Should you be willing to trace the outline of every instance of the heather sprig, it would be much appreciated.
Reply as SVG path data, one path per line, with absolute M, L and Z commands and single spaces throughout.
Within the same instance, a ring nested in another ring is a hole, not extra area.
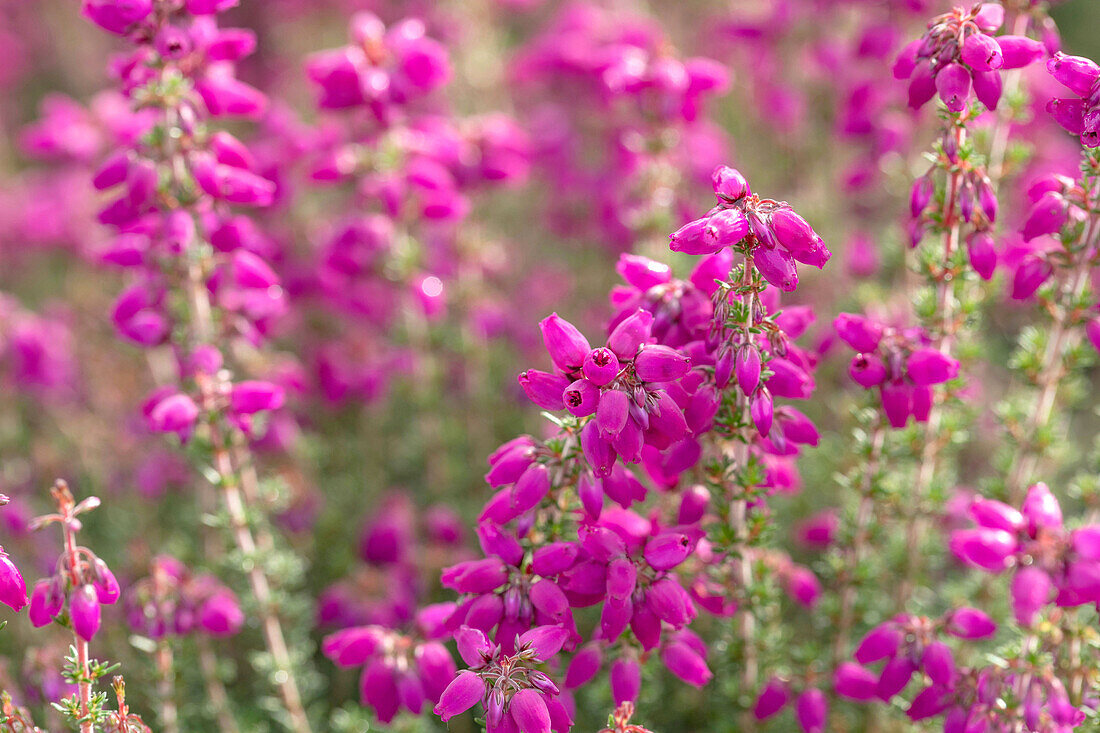
M 129 712 L 125 703 L 124 684 L 120 676 L 113 679 L 118 708 L 109 710 L 107 693 L 96 689 L 97 683 L 119 667 L 90 658 L 89 643 L 99 630 L 101 623 L 101 605 L 111 605 L 117 602 L 121 594 L 119 583 L 107 565 L 88 548 L 77 544 L 76 535 L 83 523 L 77 518 L 101 505 L 98 497 L 90 496 L 77 503 L 65 481 L 58 480 L 51 491 L 58 510 L 35 519 L 32 526 L 39 529 L 55 524 L 61 527 L 63 551 L 57 561 L 55 574 L 36 582 L 28 613 L 33 626 L 40 627 L 56 622 L 71 629 L 74 641 L 62 669 L 63 678 L 78 689 L 72 697 L 51 704 L 62 713 L 73 728 L 84 733 L 94 733 L 97 729 L 125 731 L 148 731 L 140 717 Z
M 198 450 L 208 478 L 222 496 L 232 536 L 254 596 L 276 683 L 293 730 L 310 730 L 294 670 L 303 660 L 304 649 L 289 649 L 276 606 L 270 569 L 275 541 L 263 518 L 254 527 L 256 512 L 264 513 L 262 490 L 248 440 L 259 437 L 257 415 L 277 410 L 284 405 L 284 388 L 266 380 L 233 380 L 228 359 L 244 344 L 258 345 L 285 306 L 278 278 L 260 254 L 247 248 L 242 222 L 231 215 L 230 205 L 263 206 L 271 203 L 275 185 L 252 170 L 256 162 L 247 147 L 229 133 L 211 128 L 207 120 L 227 116 L 258 117 L 267 105 L 263 93 L 233 77 L 234 63 L 255 49 L 255 35 L 242 29 L 218 29 L 214 20 L 222 5 L 188 4 L 187 8 L 145 5 L 123 6 L 89 3 L 84 9 L 92 20 L 110 31 L 127 35 L 135 47 L 115 67 L 122 90 L 148 125 L 133 149 L 119 152 L 100 167 L 93 181 L 99 190 L 123 190 L 99 215 L 100 221 L 119 230 L 109 262 L 136 271 L 136 282 L 117 300 L 112 316 L 122 336 L 147 348 L 170 342 L 175 346 L 181 387 L 164 386 L 142 407 L 151 430 L 176 434 L 181 443 L 188 443 L 197 429 L 202 428 Z

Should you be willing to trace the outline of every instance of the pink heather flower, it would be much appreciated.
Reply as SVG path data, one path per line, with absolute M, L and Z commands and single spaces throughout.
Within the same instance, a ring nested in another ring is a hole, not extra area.
M 1050 602 L 1053 588 L 1052 580 L 1046 571 L 1036 567 L 1025 567 L 1019 569 L 1014 576 L 1011 585 L 1011 597 L 1013 610 L 1017 623 L 1025 627 L 1031 626 L 1035 621 L 1038 614 Z
M 857 664 L 849 662 L 842 662 L 836 669 L 834 673 L 834 688 L 837 694 L 846 698 L 859 701 L 865 701 L 873 699 L 876 695 L 877 683 L 878 678 L 873 672 Z
M 996 108 L 1001 92 L 1000 71 L 1022 68 L 1041 58 L 1044 49 L 1040 42 L 1021 36 L 991 36 L 1003 22 L 1003 13 L 998 19 L 992 9 L 1004 10 L 992 3 L 979 3 L 968 9 L 958 8 L 934 18 L 923 37 L 906 45 L 897 58 L 893 68 L 895 79 L 909 79 L 909 106 L 918 110 L 937 93 L 949 111 L 960 113 L 966 108 L 972 87 L 982 104 L 991 110 Z
M 1041 528 L 1051 530 L 1061 530 L 1063 526 L 1063 516 L 1059 503 L 1045 483 L 1040 482 L 1029 488 L 1021 508 L 1021 513 L 1026 523 L 1027 530 L 1032 537 L 1036 536 Z
M 216 637 L 233 635 L 238 632 L 246 620 L 235 595 L 226 588 L 208 597 L 199 610 L 198 619 L 199 626 L 209 634 Z
M 136 23 L 142 20 L 153 12 L 153 0 L 84 0 L 83 7 L 84 15 L 101 27 L 108 31 L 118 34 L 124 34 Z
M 233 385 L 230 397 L 231 410 L 238 414 L 252 414 L 258 412 L 276 410 L 282 407 L 285 401 L 285 390 L 280 386 L 271 382 L 256 380 L 246 380 Z
M 566 671 L 564 683 L 565 689 L 575 689 L 583 686 L 593 679 L 598 673 L 602 665 L 603 659 L 602 645 L 598 642 L 592 642 L 581 647 L 573 656 Z
M 885 623 L 873 628 L 861 641 L 854 654 L 855 659 L 861 664 L 870 664 L 886 658 L 893 658 L 903 640 L 904 633 L 893 623 Z
M 183 443 L 190 438 L 200 410 L 190 397 L 181 393 L 170 393 L 172 394 L 156 395 L 145 404 L 144 411 L 151 430 L 158 432 L 175 432 Z
M 556 367 L 564 374 L 570 374 L 580 369 L 591 349 L 587 340 L 577 328 L 554 313 L 539 323 L 544 343 Z
M 451 681 L 441 695 L 439 701 L 434 707 L 434 711 L 445 722 L 473 707 L 482 697 L 486 687 L 478 674 L 470 670 L 463 670 Z
M 790 699 L 790 690 L 786 683 L 774 677 L 769 679 L 757 698 L 753 711 L 754 717 L 758 720 L 764 720 L 776 714 L 786 706 Z
M 74 630 L 78 636 L 86 641 L 90 641 L 94 637 L 100 626 L 100 605 L 93 587 L 87 584 L 73 590 L 69 600 L 70 619 Z
M 947 632 L 960 639 L 981 639 L 991 637 L 996 631 L 997 627 L 987 614 L 977 609 L 966 607 L 960 607 L 948 615 Z
M 612 698 L 617 707 L 624 702 L 635 702 L 639 695 L 641 683 L 641 669 L 636 659 L 631 656 L 624 656 L 617 659 L 612 663 L 609 675 L 609 683 L 611 688 Z
M 666 667 L 678 678 L 695 687 L 704 687 L 714 675 L 707 666 L 704 655 L 697 648 L 683 641 L 677 640 L 663 646 L 661 653 L 661 658 Z
M 824 731 L 828 716 L 828 702 L 823 692 L 815 688 L 807 688 L 797 699 L 795 705 L 796 718 L 805 733 L 820 733 Z
M 10 607 L 13 611 L 18 612 L 27 605 L 28 599 L 25 581 L 21 573 L 8 556 L 0 547 L 0 602 Z

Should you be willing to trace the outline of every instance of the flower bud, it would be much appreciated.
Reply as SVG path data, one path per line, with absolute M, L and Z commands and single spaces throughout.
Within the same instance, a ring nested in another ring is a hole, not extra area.
M 805 733 L 823 733 L 828 717 L 828 701 L 824 694 L 816 688 L 809 688 L 798 697 L 795 708 L 797 720 Z
M 981 527 L 969 529 L 958 530 L 952 533 L 949 545 L 955 555 L 969 564 L 993 572 L 999 572 L 1007 567 L 1009 559 L 1017 549 L 1016 539 L 1010 533 L 1000 530 Z
M 607 347 L 621 360 L 625 361 L 633 359 L 641 346 L 649 341 L 653 322 L 653 315 L 647 311 L 640 308 L 619 323 L 612 331 L 607 342 Z
M 1100 66 L 1089 59 L 1078 56 L 1070 56 L 1058 51 L 1047 62 L 1047 71 L 1054 79 L 1081 97 L 1087 98 L 1090 94 L 1095 83 L 1100 77 Z
M 661 651 L 661 660 L 674 675 L 683 681 L 695 687 L 700 688 L 706 685 L 714 675 L 706 664 L 705 660 L 699 652 L 684 642 L 675 641 L 664 646 Z
M 690 358 L 670 347 L 662 345 L 648 345 L 641 348 L 634 360 L 635 373 L 639 380 L 646 382 L 667 382 L 676 380 L 684 376 L 691 369 L 691 362 Z
M 924 386 L 940 384 L 954 378 L 958 375 L 959 364 L 955 359 L 935 349 L 926 347 L 914 350 L 908 357 L 906 361 L 906 372 L 909 379 L 915 384 Z
M 995 38 L 1000 47 L 1003 57 L 1002 70 L 1008 70 L 1026 67 L 1043 56 L 1045 51 L 1043 44 L 1039 41 L 1023 36 L 1003 35 Z
M 741 344 L 736 351 L 735 371 L 738 384 L 744 394 L 751 395 L 759 384 L 761 369 L 761 359 L 759 349 L 753 344 Z
M 745 178 L 738 170 L 725 166 L 718 166 L 712 174 L 712 181 L 715 194 L 722 201 L 734 202 L 752 194 L 751 189 Z
M 999 43 L 991 36 L 980 32 L 968 35 L 963 43 L 960 55 L 963 62 L 967 64 L 975 71 L 987 71 L 999 69 L 1003 66 L 1004 60 Z
M 1045 570 L 1032 566 L 1018 569 L 1012 580 L 1011 589 L 1011 597 L 1013 610 L 1017 623 L 1024 627 L 1030 627 L 1034 622 L 1039 612 L 1049 602 L 1053 585 L 1050 577 Z
M 798 284 L 797 269 L 794 258 L 787 250 L 778 248 L 772 249 L 761 247 L 753 252 L 754 262 L 763 277 L 772 285 L 787 293 L 795 290 Z
M 604 346 L 590 351 L 583 361 L 582 371 L 586 379 L 597 386 L 605 386 L 617 377 L 620 369 L 620 363 L 614 352 Z
M 980 103 L 984 105 L 988 110 L 993 111 L 997 109 L 1003 90 L 1003 81 L 999 72 L 995 71 L 975 71 L 972 75 L 972 79 L 974 92 Z
M 863 701 L 869 700 L 876 696 L 877 678 L 873 672 L 857 664 L 850 662 L 842 662 L 836 669 L 834 675 L 834 689 L 838 695 L 852 700 Z
M 75 633 L 85 641 L 90 641 L 96 633 L 100 625 L 100 606 L 94 589 L 91 585 L 85 584 L 73 590 L 70 599 L 70 619 Z
M 521 373 L 518 378 L 518 382 L 530 400 L 539 407 L 548 410 L 560 410 L 564 408 L 564 392 L 570 385 L 569 379 L 563 376 L 532 369 Z
M 1046 259 L 1034 254 L 1029 254 L 1024 257 L 1019 264 L 1013 278 L 1012 291 L 1012 298 L 1018 300 L 1025 300 L 1031 297 L 1053 273 L 1052 265 Z
M 565 407 L 572 415 L 579 417 L 585 417 L 595 413 L 601 400 L 600 390 L 596 385 L 586 379 L 579 379 L 568 386 L 563 393 L 563 399 Z
M 990 280 L 996 267 L 997 255 L 993 242 L 993 236 L 987 231 L 974 231 L 967 237 L 966 244 L 969 262 L 974 271 L 984 280 Z
M 552 314 L 539 323 L 545 346 L 555 366 L 564 373 L 569 373 L 580 369 L 591 348 L 587 340 L 576 327 L 553 312 Z
M 768 680 L 757 699 L 753 711 L 754 717 L 758 720 L 764 720 L 776 714 L 786 706 L 790 698 L 790 691 L 787 685 L 779 678 L 773 677 Z
M 967 98 L 970 92 L 971 82 L 970 72 L 960 64 L 950 63 L 938 70 L 935 77 L 935 84 L 938 94 L 948 110 L 958 113 L 965 109 Z
M 752 396 L 750 404 L 750 416 L 757 430 L 761 436 L 767 437 L 771 429 L 773 417 L 773 402 L 770 392 L 765 388 L 760 389 Z

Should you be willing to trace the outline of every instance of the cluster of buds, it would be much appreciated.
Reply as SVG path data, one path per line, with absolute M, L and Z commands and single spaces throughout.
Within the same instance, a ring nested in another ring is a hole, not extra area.
M 952 532 L 949 545 L 953 553 L 969 565 L 995 574 L 1012 568 L 1011 600 L 1016 620 L 1023 626 L 1032 626 L 1041 611 L 1052 602 L 1062 608 L 1100 602 L 1100 525 L 1090 525 L 1070 531 L 1064 528 L 1060 504 L 1044 483 L 1038 483 L 1030 487 L 1019 510 L 996 500 L 980 498 L 971 503 L 968 513 L 977 526 Z
M 1079 97 L 1073 98 L 1054 98 L 1048 102 L 1047 110 L 1059 125 L 1071 133 L 1079 136 L 1081 144 L 1087 148 L 1100 147 L 1100 65 L 1087 58 L 1066 55 L 1058 52 L 1047 63 L 1047 69 L 1053 78 Z
M 931 341 L 919 327 L 897 329 L 861 315 L 842 313 L 834 320 L 834 328 L 840 339 L 857 352 L 849 367 L 849 374 L 854 381 L 865 389 L 879 388 L 882 407 L 892 427 L 903 428 L 911 415 L 916 422 L 926 422 L 932 403 L 932 387 L 956 378 L 960 366 L 954 358 L 932 347 Z
M 101 501 L 92 495 L 76 503 L 66 484 L 60 480 L 52 491 L 58 506 L 58 512 L 37 517 L 31 525 L 36 529 L 55 523 L 61 526 L 66 547 L 57 562 L 54 574 L 37 582 L 32 590 L 28 614 L 33 626 L 41 627 L 63 617 L 63 610 L 67 610 L 68 623 L 76 635 L 85 641 L 90 641 L 101 627 L 101 605 L 111 605 L 117 602 L 121 594 L 119 583 L 106 564 L 89 549 L 76 544 L 75 535 L 81 526 L 79 516 L 99 506 Z
M 794 291 L 798 282 L 796 261 L 821 269 L 832 255 L 812 227 L 786 203 L 760 197 L 753 193 L 743 175 L 735 169 L 721 166 L 713 172 L 712 183 L 719 204 L 705 216 L 688 223 L 672 234 L 670 248 L 674 251 L 697 255 L 714 254 L 728 247 L 732 247 L 752 258 L 755 266 L 770 284 L 786 292 Z
M 1023 36 L 1007 35 L 996 37 L 992 35 L 1004 23 L 1004 7 L 994 3 L 977 3 L 969 10 L 958 8 L 932 19 L 924 35 L 906 46 L 899 55 L 893 70 L 895 78 L 909 81 L 909 105 L 917 110 L 938 94 L 947 109 L 956 114 L 966 109 L 972 92 L 987 109 L 996 110 L 1003 90 L 1000 72 L 1025 67 L 1042 57 L 1045 49 L 1041 42 Z
M 354 16 L 351 23 L 351 43 L 347 46 L 315 54 L 305 65 L 309 78 L 321 88 L 320 107 L 330 109 L 366 106 L 381 120 L 387 120 L 402 106 L 433 91 L 449 79 L 451 71 L 445 47 L 426 35 L 424 23 L 417 19 L 405 19 L 388 28 L 376 15 L 362 11 Z
M 969 733 L 977 731 L 988 733 L 1015 733 L 1022 730 L 1037 733 L 1060 733 L 1077 729 L 1086 719 L 1086 712 L 1072 704 L 1067 688 L 1058 677 L 1050 674 L 1035 674 L 1033 670 L 992 665 L 982 668 L 958 668 L 952 686 L 931 685 L 915 698 L 908 712 L 910 720 L 917 721 L 943 716 L 943 729 L 949 733 Z
M 421 713 L 426 702 L 434 706 L 455 675 L 456 667 L 450 653 L 440 641 L 406 635 L 382 626 L 370 625 L 344 629 L 325 637 L 321 651 L 339 667 L 362 667 L 360 691 L 362 703 L 372 708 L 383 723 L 389 723 L 403 707 L 416 716 Z M 422 616 L 431 615 L 430 607 L 421 612 Z
M 569 635 L 563 628 L 551 626 L 538 626 L 515 639 L 515 654 L 505 654 L 499 645 L 492 644 L 480 630 L 462 626 L 455 635 L 460 655 L 469 668 L 459 672 L 444 690 L 434 710 L 445 722 L 482 701 L 488 733 L 566 733 L 572 725 L 572 718 L 564 705 L 558 698 L 560 692 L 556 684 L 537 667 L 556 655 Z
M 265 380 L 245 380 L 232 384 L 225 382 L 223 393 L 216 394 L 215 407 L 223 411 L 233 425 L 249 436 L 253 433 L 253 419 L 257 414 L 279 410 L 285 404 L 285 391 L 282 386 Z M 190 438 L 200 415 L 199 407 L 190 396 L 171 387 L 164 387 L 157 390 L 147 398 L 142 408 L 149 429 L 154 432 L 173 433 L 185 444 Z M 212 349 L 203 353 L 209 357 L 198 373 L 207 374 L 216 373 L 221 367 L 220 353 Z
M 192 575 L 187 567 L 177 559 L 162 555 L 153 559 L 151 575 L 134 583 L 128 591 L 125 606 L 128 622 L 135 631 L 150 638 L 159 639 L 167 635 L 183 635 L 199 632 L 218 637 L 233 635 L 242 628 L 245 618 L 236 594 L 210 574 Z
M 990 638 L 995 634 L 997 626 L 984 612 L 968 607 L 960 607 L 936 619 L 903 614 L 877 626 L 864 637 L 854 653 L 855 663 L 847 662 L 839 665 L 835 672 L 834 684 L 838 694 L 849 699 L 860 701 L 880 700 L 888 702 L 906 687 L 915 673 L 923 672 L 935 687 L 950 688 L 959 677 L 951 647 L 940 638 L 943 634 L 960 639 L 973 640 Z M 885 662 L 878 674 L 865 667 L 879 662 Z M 912 707 L 918 708 L 919 694 Z
M 941 140 L 942 159 L 913 183 L 910 195 L 910 246 L 917 247 L 924 232 L 941 213 L 934 199 L 935 189 L 934 171 L 939 167 L 960 171 L 956 196 L 958 215 L 970 228 L 965 240 L 969 262 L 974 271 L 985 280 L 991 279 L 997 263 L 997 254 L 992 231 L 998 215 L 998 202 L 994 188 L 984 166 L 960 158 L 955 130 L 947 129 Z
M 690 205 L 684 194 L 683 178 L 704 183 L 714 165 L 725 156 L 726 140 L 704 114 L 709 102 L 730 88 L 730 71 L 725 65 L 707 57 L 681 57 L 672 40 L 654 20 L 623 6 L 570 3 L 562 6 L 546 29 L 521 47 L 509 70 L 530 111 L 528 124 L 539 140 L 533 160 L 543 180 L 550 225 L 557 231 L 588 234 L 615 251 L 627 250 L 668 213 Z
M 1080 182 L 1061 175 L 1051 174 L 1036 181 L 1026 192 L 1032 203 L 1020 231 L 1026 243 L 1038 239 L 1041 243 L 1022 257 L 1014 273 L 1011 296 L 1018 300 L 1029 299 L 1053 274 L 1056 266 L 1072 266 L 1072 260 L 1076 255 L 1070 247 L 1077 240 L 1073 233 L 1083 228 L 1095 203 L 1096 195 Z M 1053 248 L 1041 244 L 1046 236 L 1059 236 L 1063 247 Z M 1083 256 L 1089 258 L 1097 256 L 1091 251 L 1084 251 Z M 1096 163 L 1091 163 L 1093 168 L 1089 175 L 1097 175 Z
M 793 695 L 789 682 L 779 677 L 772 677 L 764 686 L 753 707 L 753 715 L 758 720 L 767 720 L 780 712 L 793 702 L 795 717 L 804 733 L 822 733 L 828 721 L 829 711 L 829 701 L 824 692 L 817 687 L 809 686 L 802 690 L 795 699 Z
M 544 342 L 555 367 L 555 373 L 528 370 L 519 375 L 519 382 L 531 400 L 544 409 L 557 410 L 565 409 L 578 418 L 596 417 L 586 422 L 581 434 L 581 445 L 590 467 L 597 477 L 609 477 L 619 455 L 627 464 L 641 461 L 643 447 L 648 444 L 664 449 L 688 437 L 703 425 L 690 426 L 683 409 L 670 393 L 692 368 L 690 357 L 666 345 L 651 343 L 653 315 L 641 308 L 618 324 L 608 338 L 606 346 L 594 349 L 576 327 L 554 314 L 540 322 Z

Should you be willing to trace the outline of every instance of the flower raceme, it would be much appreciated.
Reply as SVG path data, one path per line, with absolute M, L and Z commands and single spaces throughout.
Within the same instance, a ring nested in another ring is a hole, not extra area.
M 1060 52 L 1047 61 L 1047 70 L 1054 79 L 1078 96 L 1076 97 L 1051 99 L 1047 105 L 1047 110 L 1058 124 L 1071 133 L 1078 136 L 1082 145 L 1087 148 L 1100 147 L 1100 67 L 1093 61 L 1083 57 L 1066 55 Z
M 362 702 L 372 708 L 383 723 L 389 723 L 402 708 L 419 715 L 426 703 L 433 706 L 440 702 L 441 695 L 455 676 L 456 668 L 450 653 L 442 643 L 434 638 L 402 634 L 378 625 L 348 627 L 327 636 L 322 645 L 322 652 L 340 667 L 361 667 L 360 692 Z M 431 637 L 433 608 L 429 607 L 421 611 L 418 626 L 422 633 Z
M 499 645 L 493 645 L 481 631 L 463 625 L 455 634 L 460 655 L 469 668 L 459 672 L 443 691 L 434 710 L 445 722 L 480 702 L 484 709 L 488 733 L 565 733 L 572 726 L 572 718 L 558 697 L 560 689 L 537 667 L 558 654 L 569 633 L 560 627 L 539 625 L 514 640 L 514 654 L 504 653 Z
M 786 292 L 793 291 L 798 283 L 796 262 L 822 268 L 832 255 L 806 221 L 785 203 L 761 198 L 753 193 L 743 175 L 735 169 L 720 166 L 713 174 L 712 180 L 718 206 L 705 216 L 686 224 L 671 236 L 671 250 L 690 254 L 715 254 L 729 247 L 736 247 L 753 256 L 755 265 L 770 284 Z
M 930 339 L 920 327 L 897 329 L 862 315 L 842 313 L 834 321 L 834 329 L 841 340 L 857 352 L 849 366 L 850 378 L 865 389 L 878 388 L 882 407 L 890 425 L 896 428 L 904 427 L 911 416 L 917 422 L 926 422 L 932 403 L 932 386 L 949 381 L 958 375 L 959 367 L 957 360 L 935 349 Z
M 1100 525 L 1089 525 L 1073 530 L 1065 529 L 1060 504 L 1046 485 L 1039 483 L 1030 487 L 1020 509 L 992 499 L 976 498 L 970 505 L 968 513 L 977 526 L 952 532 L 950 542 L 951 551 L 968 565 L 993 573 L 1012 570 L 1011 599 L 1016 621 L 1023 626 L 1031 626 L 1048 606 L 1070 607 L 1100 602 Z
M 961 113 L 967 106 L 972 93 L 987 109 L 996 110 L 1003 91 L 1001 72 L 1026 67 L 1041 57 L 1045 51 L 1042 43 L 1024 36 L 1007 35 L 992 36 L 1004 23 L 1004 7 L 994 3 L 978 3 L 969 10 L 958 8 L 931 20 L 924 35 L 905 46 L 892 68 L 896 79 L 909 79 L 909 106 L 917 110 L 938 94 L 947 109 L 954 113 Z

